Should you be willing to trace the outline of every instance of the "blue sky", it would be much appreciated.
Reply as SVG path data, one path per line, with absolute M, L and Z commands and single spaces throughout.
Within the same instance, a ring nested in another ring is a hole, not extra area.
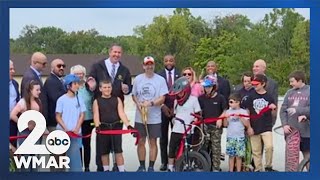
M 10 38 L 18 38 L 24 25 L 34 25 L 38 27 L 54 26 L 62 29 L 68 32 L 82 30 L 87 30 L 95 28 L 100 34 L 108 36 L 131 35 L 133 34 L 133 28 L 139 25 L 145 25 L 150 24 L 155 16 L 164 15 L 172 15 L 174 9 L 170 8 L 150 8 L 148 9 L 134 8 L 71 8 L 73 9 L 66 8 L 12 8 L 10 11 Z M 239 13 L 238 14 L 246 15 L 253 23 L 263 19 L 264 15 L 272 11 L 270 8 L 191 8 L 191 13 L 195 16 L 200 16 L 207 21 L 218 15 L 222 16 Z M 296 11 L 306 18 L 310 19 L 310 8 L 297 8 Z

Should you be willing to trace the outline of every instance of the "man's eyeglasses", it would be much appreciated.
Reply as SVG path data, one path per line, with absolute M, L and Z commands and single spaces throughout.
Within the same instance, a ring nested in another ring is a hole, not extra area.
M 65 68 L 67 66 L 64 64 L 59 64 L 58 63 L 57 68 L 61 68 L 61 67 Z
M 192 76 L 192 73 L 183 73 L 183 76 Z

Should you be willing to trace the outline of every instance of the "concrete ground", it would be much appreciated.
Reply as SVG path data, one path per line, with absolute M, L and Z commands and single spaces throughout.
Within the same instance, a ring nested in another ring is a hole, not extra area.
M 127 135 L 123 135 L 123 151 L 125 162 L 125 167 L 126 171 L 136 171 L 139 165 L 136 148 L 134 144 L 135 140 L 130 134 L 125 134 Z M 273 161 L 273 169 L 280 171 L 284 171 L 285 169 L 284 165 L 285 159 L 285 143 L 283 135 L 280 135 L 276 133 L 273 133 L 274 146 Z M 130 97 L 125 97 L 125 111 L 128 117 L 131 121 L 131 124 L 134 124 L 135 107 L 133 102 Z M 91 144 L 92 149 L 91 156 L 90 171 L 96 171 L 95 158 L 95 138 L 96 136 L 94 132 L 93 133 Z M 159 171 L 161 163 L 160 156 L 160 149 L 159 147 L 157 159 L 155 165 L 155 171 Z M 222 137 L 222 152 L 225 153 L 226 141 L 226 130 L 225 128 Z M 228 156 L 225 160 L 221 162 L 221 167 L 222 171 L 228 171 Z M 279 117 L 274 127 L 278 127 L 281 123 Z M 148 166 L 148 146 L 147 151 L 146 166 Z M 278 106 L 280 107 L 282 103 L 280 99 Z

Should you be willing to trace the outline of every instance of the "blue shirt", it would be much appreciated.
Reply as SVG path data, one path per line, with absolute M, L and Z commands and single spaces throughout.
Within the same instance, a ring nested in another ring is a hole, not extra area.
M 81 98 L 78 98 L 78 101 L 77 98 L 78 97 L 70 97 L 66 94 L 65 94 L 62 96 L 57 100 L 56 111 L 57 112 L 62 114 L 62 119 L 67 129 L 67 131 L 72 131 L 75 129 L 79 119 L 81 113 L 86 111 L 86 108 Z M 58 124 L 57 123 L 57 128 L 58 130 L 62 130 L 62 127 Z M 81 133 L 81 128 L 80 131 Z M 79 103 L 78 102 L 79 99 Z
M 9 109 L 9 113 L 11 112 L 17 103 L 16 101 L 17 97 L 16 89 L 15 88 L 11 80 L 9 82 L 9 99 L 10 97 L 9 102 L 10 102 L 9 106 L 10 104 Z
M 37 75 L 42 82 L 41 77 L 41 73 L 31 66 L 30 67 Z

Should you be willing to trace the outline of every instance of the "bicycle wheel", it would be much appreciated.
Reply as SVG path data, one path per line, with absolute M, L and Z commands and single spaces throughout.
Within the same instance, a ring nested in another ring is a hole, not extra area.
M 298 172 L 308 171 L 306 167 L 309 162 L 310 162 L 310 158 L 306 158 L 308 159 L 303 159 L 299 164 L 298 168 Z
M 209 165 L 211 165 L 211 158 L 208 152 L 202 149 L 201 148 L 198 152 L 206 159 Z
M 198 172 L 208 171 L 210 170 L 210 166 L 207 161 L 205 157 L 198 152 L 192 151 L 190 152 L 188 152 L 188 160 L 185 159 L 185 156 L 181 156 L 177 161 L 176 159 L 175 168 L 178 173 L 179 172 L 187 171 Z

